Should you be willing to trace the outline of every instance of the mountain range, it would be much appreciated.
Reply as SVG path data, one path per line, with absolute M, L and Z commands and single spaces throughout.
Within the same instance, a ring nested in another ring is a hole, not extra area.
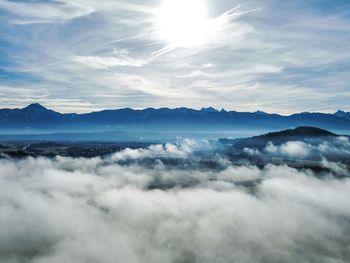
M 346 133 L 350 131 L 350 112 L 339 111 L 333 114 L 304 112 L 286 116 L 275 114 L 271 114 L 259 111 L 255 112 L 242 112 L 221 110 L 217 110 L 211 107 L 198 110 L 187 108 L 174 108 L 176 109 L 162 108 L 158 109 L 150 108 L 139 110 L 127 108 L 112 110 L 106 110 L 82 114 L 72 113 L 64 114 L 48 109 L 38 103 L 34 103 L 22 109 L 0 109 L 0 132 L 7 133 L 27 133 L 32 131 L 39 132 L 75 132 L 134 131 L 188 131 L 192 130 L 211 131 L 251 130 L 268 131 L 273 131 L 301 126 L 312 126 L 317 127 L 335 132 Z

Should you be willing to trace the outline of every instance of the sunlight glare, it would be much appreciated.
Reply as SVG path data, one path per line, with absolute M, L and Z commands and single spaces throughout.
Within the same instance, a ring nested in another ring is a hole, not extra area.
M 166 0 L 156 11 L 155 25 L 157 37 L 161 40 L 166 42 L 173 47 L 191 48 L 200 46 L 206 44 L 214 34 L 215 30 L 212 29 L 211 20 L 209 17 L 208 8 L 205 0 Z

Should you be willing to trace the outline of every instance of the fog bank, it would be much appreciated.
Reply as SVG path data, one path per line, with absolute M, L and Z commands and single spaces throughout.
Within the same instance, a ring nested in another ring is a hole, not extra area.
M 269 165 L 258 167 L 252 164 L 236 165 L 216 153 L 210 155 L 220 164 L 221 169 L 202 167 L 195 151 L 212 149 L 207 143 L 187 141 L 180 145 L 153 146 L 147 149 L 133 150 L 128 149 L 105 158 L 79 159 L 60 157 L 54 158 L 0 159 L 0 261 L 6 263 L 62 263 L 126 262 L 131 263 L 147 262 L 151 263 L 236 262 L 242 263 L 275 262 L 350 262 L 350 180 L 347 176 L 339 178 L 338 174 L 349 173 L 345 165 L 323 159 L 323 165 L 329 169 L 320 176 L 308 169 L 298 170 L 282 165 Z M 303 145 L 298 142 L 296 149 L 289 144 L 276 150 L 301 154 Z M 169 165 L 159 157 L 175 158 L 185 163 L 178 166 Z M 144 165 L 143 159 L 152 159 L 151 165 Z

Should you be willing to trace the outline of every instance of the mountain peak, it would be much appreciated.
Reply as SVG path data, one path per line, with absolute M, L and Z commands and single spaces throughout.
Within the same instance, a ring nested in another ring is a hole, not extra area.
M 321 129 L 316 127 L 308 126 L 301 126 L 294 129 L 290 129 L 277 132 L 272 132 L 258 137 L 267 137 L 271 138 L 284 137 L 290 136 L 313 137 L 332 136 L 336 136 L 337 135 L 327 130 Z
M 209 108 L 202 108 L 201 111 L 204 112 L 208 112 L 213 113 L 216 112 L 214 113 L 219 112 L 218 110 L 212 107 L 207 107 Z
M 254 113 L 257 115 L 269 115 L 269 114 L 263 111 L 258 110 Z
M 33 103 L 22 109 L 21 110 L 22 113 L 28 116 L 30 116 L 30 118 L 37 118 L 42 117 L 55 116 L 60 114 L 47 108 L 38 103 Z
M 345 111 L 339 110 L 338 111 L 334 113 L 334 115 L 341 116 L 343 116 L 347 114 Z
M 343 110 L 339 110 L 335 113 L 334 114 L 334 115 L 339 117 L 344 118 L 350 119 L 350 114 L 349 112 L 341 111 Z
M 47 111 L 49 110 L 40 104 L 38 103 L 33 103 L 27 106 L 28 107 L 23 108 L 23 110 L 40 111 Z
M 335 134 L 327 130 L 315 127 L 307 126 L 301 126 L 294 129 L 295 132 L 301 134 L 301 135 L 305 135 L 324 136 L 334 136 Z
M 345 111 L 339 110 L 334 114 L 342 113 L 340 114 L 347 113 Z

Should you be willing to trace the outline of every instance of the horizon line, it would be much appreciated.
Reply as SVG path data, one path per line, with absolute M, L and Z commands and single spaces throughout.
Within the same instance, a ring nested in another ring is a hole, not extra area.
M 169 110 L 184 109 L 198 111 L 203 111 L 215 113 L 225 112 L 248 113 L 255 114 L 253 113 L 258 113 L 272 115 L 287 116 L 291 116 L 297 114 L 308 113 L 312 114 L 317 113 L 334 115 L 338 112 L 342 112 L 347 113 L 347 111 L 343 110 L 337 110 L 332 112 L 312 111 L 304 111 L 296 112 L 289 114 L 283 114 L 272 112 L 260 111 L 262 110 L 250 111 L 228 110 L 224 108 L 219 109 L 212 106 L 204 107 L 200 108 L 194 108 L 182 106 L 180 107 L 160 107 L 154 108 L 156 107 L 136 108 L 128 107 L 112 108 L 108 108 L 79 113 L 75 112 L 62 112 L 54 109 L 54 108 L 43 105 L 43 103 L 34 102 L 22 107 L 22 108 L 18 107 L 14 108 L 7 107 L 3 108 L 1 106 L 0 110 L 22 110 L 30 107 L 31 106 L 40 106 L 46 109 L 46 110 L 50 110 L 62 114 L 74 114 L 81 115 L 105 111 L 110 111 L 123 110 L 128 109 L 136 111 L 142 111 L 150 109 L 157 110 L 167 109 Z

